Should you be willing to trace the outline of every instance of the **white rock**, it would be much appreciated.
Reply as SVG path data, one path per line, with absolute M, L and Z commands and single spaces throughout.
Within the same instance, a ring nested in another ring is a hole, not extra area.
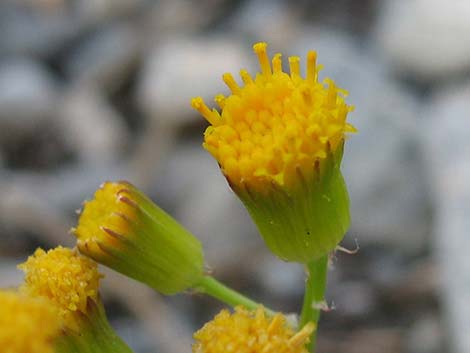
M 470 125 L 468 114 L 470 107 L 470 82 L 465 85 L 453 87 L 441 92 L 436 95 L 423 113 L 423 150 L 426 154 L 435 204 L 435 227 L 434 248 L 441 267 L 443 300 L 449 324 L 448 332 L 452 335 L 451 340 L 454 344 L 456 353 L 465 353 L 470 351 L 470 308 L 467 304 L 470 293 L 470 260 L 467 249 L 468 237 L 470 226 L 470 141 L 469 137 Z
M 236 39 L 223 36 L 219 37 L 190 37 L 170 38 L 157 47 L 144 63 L 144 67 L 140 76 L 138 87 L 138 99 L 144 111 L 152 118 L 171 123 L 185 122 L 194 119 L 196 115 L 190 106 L 191 97 L 202 96 L 210 106 L 214 106 L 213 99 L 217 93 L 229 93 L 221 78 L 222 74 L 226 72 L 232 72 L 236 77 L 241 68 L 251 69 L 255 55 L 248 55 L 250 48 L 244 43 Z
M 293 43 L 288 54 L 306 56 L 307 50 L 313 49 L 318 51 L 318 62 L 324 65 L 324 69 L 320 73 L 320 78 L 330 77 L 341 87 L 351 92 L 346 102 L 355 106 L 355 111 L 350 114 L 348 120 L 360 131 L 347 139 L 342 166 L 351 197 L 352 234 L 362 243 L 377 243 L 393 245 L 402 249 L 411 251 L 425 245 L 425 237 L 429 221 L 427 217 L 428 204 L 419 157 L 416 131 L 418 108 L 413 96 L 389 78 L 383 63 L 366 48 L 361 50 L 354 37 L 342 33 L 311 28 L 306 28 L 303 36 Z
M 465 70 L 470 68 L 470 2 L 459 0 L 389 0 L 383 8 L 376 30 L 376 41 L 378 46 L 382 48 L 384 54 L 398 70 L 413 74 L 418 78 L 431 79 L 438 79 L 450 74 Z
M 45 68 L 35 61 L 24 58 L 18 58 L 0 63 L 0 137 L 9 138 L 13 135 L 25 133 L 29 133 L 49 119 L 54 112 L 57 98 L 57 89 L 55 80 Z
M 115 161 L 121 158 L 121 153 L 128 142 L 128 133 L 123 119 L 119 115 L 94 86 L 90 85 L 80 85 L 70 89 L 65 95 L 61 102 L 59 121 L 66 140 L 77 153 L 83 162 L 98 164 L 104 164 Z

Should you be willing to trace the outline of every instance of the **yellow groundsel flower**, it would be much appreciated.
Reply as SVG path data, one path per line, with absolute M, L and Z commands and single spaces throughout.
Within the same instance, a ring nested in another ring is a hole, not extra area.
M 14 292 L 0 290 L 0 351 L 3 353 L 54 353 L 53 343 L 60 330 L 60 321 L 58 313 L 47 301 L 39 298 L 33 298 Z
M 281 54 L 276 54 L 270 63 L 266 43 L 256 43 L 253 48 L 259 59 L 261 70 L 254 78 L 244 69 L 239 72 L 244 85 L 239 85 L 230 73 L 223 74 L 223 79 L 231 91 L 231 96 L 216 95 L 215 100 L 221 110 L 209 109 L 200 97 L 194 98 L 190 104 L 201 113 L 210 124 L 204 135 L 204 147 L 214 156 L 230 185 L 246 206 L 271 250 L 284 259 L 290 261 L 308 262 L 334 249 L 349 227 L 349 205 L 347 193 L 339 168 L 342 157 L 344 141 L 347 133 L 354 132 L 355 128 L 346 121 L 347 115 L 353 108 L 344 102 L 347 92 L 337 87 L 331 79 L 318 82 L 317 54 L 313 51 L 308 52 L 307 59 L 306 78 L 301 77 L 300 58 L 295 56 L 289 58 L 290 73 L 283 72 Z
M 107 320 L 103 304 L 99 294 L 99 282 L 103 276 L 98 272 L 97 263 L 81 254 L 75 249 L 64 248 L 60 246 L 47 252 L 41 249 L 37 249 L 34 254 L 28 258 L 26 262 L 18 266 L 25 272 L 25 283 L 20 287 L 20 291 L 26 295 L 43 299 L 56 309 L 62 329 L 60 334 L 55 341 L 55 353 L 82 353 L 99 352 L 132 353 L 131 349 L 117 336 Z
M 101 263 L 115 270 L 144 283 L 165 294 L 173 294 L 186 290 L 198 282 L 203 275 L 203 266 L 204 262 L 201 243 L 175 220 L 156 205 L 139 190 L 128 182 L 105 182 L 96 192 L 93 199 L 85 203 L 77 225 L 72 231 L 77 238 L 77 246 L 81 252 Z
M 223 310 L 211 321 L 207 323 L 198 331 L 194 335 L 196 342 L 193 346 L 193 353 L 221 353 L 232 352 L 255 353 L 308 353 L 305 344 L 309 342 L 309 338 L 315 327 L 313 323 L 309 323 L 297 332 L 290 327 L 286 322 L 286 318 L 280 313 L 271 318 L 265 316 L 264 310 L 261 306 L 255 311 L 249 311 L 241 307 L 237 307 L 232 315 L 228 310 Z
M 43 297 L 51 301 L 58 310 L 63 322 L 66 327 L 77 328 L 77 315 L 89 313 L 89 301 L 98 302 L 99 283 L 102 276 L 98 271 L 97 264 L 90 259 L 80 254 L 75 250 L 64 248 L 60 246 L 47 252 L 41 249 L 37 249 L 33 255 L 29 257 L 27 261 L 19 266 L 25 273 L 25 282 L 20 289 L 28 295 L 36 297 Z

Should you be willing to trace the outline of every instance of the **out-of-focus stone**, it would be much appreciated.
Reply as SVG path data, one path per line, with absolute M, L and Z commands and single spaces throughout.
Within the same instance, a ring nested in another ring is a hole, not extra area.
M 0 39 L 0 51 L 4 53 L 23 54 L 31 54 L 43 57 L 52 57 L 69 43 L 88 31 L 95 29 L 98 25 L 108 22 L 116 18 L 128 16 L 140 10 L 146 5 L 144 0 L 77 0 L 72 3 L 61 0 L 26 0 L 22 1 L 0 1 L 0 21 L 2 32 Z
M 223 17 L 225 12 L 230 11 L 229 0 L 205 1 L 198 2 L 196 7 L 194 2 L 183 0 L 173 0 L 171 1 L 154 1 L 146 2 L 151 5 L 146 13 L 146 27 L 148 30 L 148 38 L 153 44 L 155 41 L 155 37 L 160 37 L 175 33 L 196 33 L 207 27 L 212 23 L 216 21 L 217 17 Z
M 268 43 L 271 48 L 279 48 L 275 51 L 280 51 L 286 44 L 291 42 L 298 33 L 300 21 L 299 20 L 300 14 L 293 5 L 289 5 L 289 2 L 284 0 L 252 0 L 243 2 L 241 6 L 234 15 L 232 26 L 238 31 L 249 36 Z M 272 28 L 276 28 L 275 32 Z
M 435 205 L 434 249 L 441 267 L 442 284 L 441 288 L 443 300 L 445 306 L 451 339 L 454 344 L 456 353 L 465 353 L 470 351 L 470 308 L 467 302 L 470 295 L 470 260 L 467 247 L 470 224 L 470 141 L 469 137 L 470 125 L 468 114 L 470 107 L 470 83 L 464 85 L 452 87 L 436 94 L 423 112 L 423 149 L 427 162 Z
M 121 153 L 128 142 L 128 132 L 124 123 L 124 119 L 111 106 L 96 88 L 92 85 L 80 85 L 72 88 L 65 94 L 61 102 L 59 120 L 65 139 L 75 151 L 79 157 L 81 161 L 94 164 L 106 164 L 110 162 L 115 162 L 121 158 Z
M 342 316 L 350 318 L 362 318 L 372 314 L 377 308 L 377 297 L 369 283 L 358 281 L 344 281 L 344 280 L 337 283 L 332 289 L 328 296 L 334 304 L 334 308 L 338 310 L 338 313 Z
M 13 1 L 2 1 L 0 4 L 0 22 L 2 30 L 2 34 L 0 37 L 0 52 L 11 54 L 30 54 L 42 56 L 46 56 L 57 51 L 60 48 L 69 40 L 75 37 L 80 30 L 80 26 L 76 18 L 68 14 L 62 6 L 56 6 L 46 9 L 41 5 L 33 4 L 26 5 Z
M 51 75 L 42 65 L 35 61 L 24 58 L 17 58 L 0 62 L 0 137 L 3 139 L 9 139 L 20 134 L 29 133 L 49 119 L 54 112 L 57 101 L 57 83 Z
M 144 4 L 146 0 L 79 0 L 74 3 L 75 12 L 79 15 L 83 22 L 87 23 L 89 25 L 99 24 L 121 16 L 127 15 L 140 9 Z
M 223 272 L 228 268 L 237 268 L 242 271 L 244 264 L 239 261 L 246 257 L 249 249 L 253 250 L 264 246 L 253 223 L 241 203 L 231 191 L 217 165 L 210 155 L 198 145 L 187 145 L 176 148 L 174 153 L 168 157 L 168 164 L 163 174 L 159 176 L 159 185 L 165 185 L 161 193 L 167 201 L 171 199 L 176 208 L 174 216 L 200 239 L 203 244 L 207 263 L 219 272 Z
M 258 281 L 265 292 L 269 293 L 287 302 L 294 300 L 296 300 L 301 297 L 304 289 L 305 277 L 304 267 L 296 263 L 286 263 L 281 261 L 272 255 L 267 253 L 267 256 L 257 256 L 260 258 L 257 264 L 252 266 Z
M 105 28 L 95 33 L 86 39 L 70 51 L 65 61 L 65 70 L 72 80 L 96 84 L 111 91 L 118 89 L 120 85 L 124 82 L 137 63 L 140 55 L 140 39 L 136 30 L 129 25 L 121 24 L 116 24 Z
M 241 68 L 251 69 L 255 55 L 249 55 L 249 46 L 234 38 L 221 36 L 204 38 L 200 37 L 170 38 L 154 49 L 144 64 L 138 86 L 138 99 L 145 113 L 153 119 L 157 119 L 167 123 L 179 123 L 194 119 L 195 114 L 190 106 L 191 97 L 202 96 L 209 105 L 213 106 L 213 98 L 218 92 L 228 93 L 228 89 L 224 85 L 221 77 L 224 72 L 233 72 L 236 76 Z
M 406 344 L 410 353 L 438 353 L 443 351 L 443 340 L 444 332 L 439 318 L 432 314 L 425 314 L 413 323 L 409 330 L 407 330 L 407 340 Z
M 447 75 L 470 69 L 470 2 L 458 0 L 392 0 L 386 2 L 382 10 L 382 14 L 377 22 L 376 35 L 376 42 L 382 49 L 385 57 L 400 71 L 413 74 L 416 78 L 436 80 Z
M 5 288 L 12 288 L 16 287 L 21 284 L 23 276 L 21 272 L 17 269 L 17 265 L 25 259 L 19 259 L 16 261 L 8 259 L 2 259 L 0 256 L 0 288 L 4 289 Z
M 0 214 L 5 217 L 4 222 L 8 222 L 9 215 L 15 215 L 19 218 L 23 217 L 19 210 L 23 207 L 33 210 L 37 209 L 39 213 L 51 211 L 48 217 L 55 211 L 60 213 L 69 211 L 71 216 L 73 211 L 79 209 L 83 201 L 92 197 L 94 193 L 101 183 L 107 180 L 130 180 L 129 173 L 126 165 L 117 163 L 109 164 L 101 163 L 97 165 L 90 164 L 86 165 L 79 163 L 71 167 L 58 168 L 52 173 L 34 173 L 3 170 L 0 175 L 0 207 L 7 207 Z M 46 223 L 48 218 L 41 216 Z
M 360 131 L 346 140 L 345 153 L 342 165 L 351 200 L 352 233 L 359 238 L 360 244 L 377 243 L 393 245 L 403 250 L 412 252 L 425 245 L 425 238 L 429 223 L 428 214 L 429 204 L 427 198 L 417 139 L 417 116 L 418 106 L 412 94 L 391 80 L 382 62 L 366 48 L 360 49 L 355 38 L 343 33 L 312 28 L 305 28 L 303 35 L 293 42 L 289 53 L 305 57 L 308 49 L 317 50 L 319 63 L 326 67 L 320 73 L 320 78 L 331 77 L 339 87 L 346 89 L 351 93 L 346 102 L 355 106 L 355 111 L 349 115 L 349 121 Z

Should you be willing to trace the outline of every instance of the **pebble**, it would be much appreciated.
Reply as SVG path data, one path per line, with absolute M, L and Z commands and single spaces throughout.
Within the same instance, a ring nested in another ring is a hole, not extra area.
M 176 147 L 174 152 L 169 156 L 166 171 L 160 178 L 158 184 L 165 187 L 160 190 L 166 200 L 172 199 L 175 207 L 174 217 L 179 221 L 201 240 L 209 267 L 215 269 L 219 274 L 229 269 L 237 268 L 239 272 L 249 265 L 239 261 L 257 249 L 268 252 L 258 234 L 255 226 L 241 203 L 230 189 L 217 164 L 208 153 L 199 146 L 194 144 Z
M 64 140 L 68 142 L 80 160 L 85 163 L 97 164 L 106 164 L 117 161 L 122 158 L 121 154 L 129 141 L 129 133 L 123 119 L 119 114 L 110 104 L 103 95 L 98 88 L 90 84 L 81 84 L 70 88 L 64 95 L 61 101 L 59 121 L 64 136 Z
M 277 51 L 285 47 L 286 43 L 290 43 L 298 33 L 299 27 L 299 11 L 287 1 L 283 0 L 252 0 L 248 1 L 244 1 L 233 17 L 231 27 L 251 38 L 256 38 L 252 41 L 263 41 L 268 43 L 271 48 L 278 48 Z M 275 31 L 271 30 L 276 27 Z
M 114 92 L 125 82 L 129 75 L 135 68 L 140 56 L 140 49 L 141 45 L 138 31 L 131 26 L 126 24 L 114 24 L 101 29 L 85 39 L 69 51 L 64 63 L 65 71 L 72 81 L 79 81 L 82 83 L 93 83 L 109 91 Z
M 0 61 L 0 135 L 1 139 L 13 139 L 32 132 L 39 126 L 50 120 L 55 111 L 58 95 L 58 84 L 56 80 L 46 68 L 40 63 L 31 59 L 23 57 L 18 57 Z
M 271 254 L 261 257 L 256 266 L 253 266 L 257 281 L 266 293 L 270 293 L 270 296 L 278 298 L 285 302 L 297 300 L 303 296 L 303 289 L 305 281 L 305 272 L 303 266 L 295 263 L 286 263 L 281 261 Z
M 82 29 L 77 17 L 71 15 L 59 4 L 46 8 L 37 2 L 32 2 L 29 4 L 23 4 L 19 1 L 2 1 L 0 4 L 0 21 L 2 29 L 2 34 L 0 37 L 0 51 L 2 54 L 17 55 L 32 55 L 40 57 L 47 57 L 57 52 L 69 41 L 79 34 Z
M 443 330 L 442 325 L 439 319 L 436 315 L 427 313 L 423 315 L 413 322 L 407 333 L 406 344 L 410 353 L 438 353 L 444 351 L 443 346 Z
M 434 95 L 422 115 L 424 129 L 422 134 L 423 150 L 426 158 L 433 199 L 436 199 L 434 234 L 434 252 L 438 260 L 442 282 L 441 289 L 446 316 L 449 323 L 449 331 L 456 353 L 465 353 L 470 352 L 470 308 L 467 304 L 470 292 L 470 260 L 466 246 L 470 227 L 470 183 L 470 142 L 469 138 L 470 122 L 467 118 L 470 107 L 470 83 L 467 83 L 441 90 Z
M 22 272 L 17 269 L 17 265 L 25 261 L 25 259 L 21 258 L 16 259 L 4 258 L 0 257 L 0 288 L 3 289 L 8 288 L 12 288 L 16 287 L 22 283 L 23 277 Z
M 169 123 L 176 124 L 192 121 L 197 113 L 190 107 L 190 99 L 197 96 L 202 96 L 210 107 L 216 106 L 213 102 L 214 96 L 219 93 L 227 94 L 228 90 L 221 79 L 223 73 L 232 72 L 236 77 L 241 68 L 251 69 L 255 58 L 249 51 L 249 47 L 239 39 L 225 36 L 215 36 L 211 37 L 172 37 L 165 40 L 153 50 L 145 62 L 138 83 L 138 100 L 144 111 L 150 119 L 157 119 Z
M 470 70 L 470 7 L 470 2 L 458 0 L 388 0 L 383 8 L 377 22 L 377 26 L 375 30 L 376 44 L 382 51 L 384 56 L 396 70 L 420 80 L 431 80 L 435 81 L 445 79 L 448 75 Z
M 332 288 L 327 297 L 335 304 L 330 306 L 336 309 L 336 313 L 340 313 L 342 317 L 352 319 L 354 318 L 361 319 L 368 316 L 373 315 L 378 306 L 377 296 L 374 292 L 373 288 L 365 281 L 358 281 L 344 280 L 335 284 L 337 285 Z

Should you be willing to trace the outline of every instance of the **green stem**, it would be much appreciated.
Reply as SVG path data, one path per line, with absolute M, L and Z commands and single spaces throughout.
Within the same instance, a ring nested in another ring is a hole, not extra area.
M 253 310 L 260 306 L 261 304 L 256 302 L 236 291 L 228 287 L 220 282 L 214 278 L 210 276 L 203 276 L 200 282 L 196 285 L 195 289 L 199 292 L 206 294 L 215 298 L 233 307 L 240 305 L 244 306 L 245 308 Z M 273 316 L 276 312 L 270 309 L 265 308 L 266 314 Z
M 300 320 L 300 327 L 304 326 L 309 322 L 314 322 L 317 326 L 311 337 L 308 347 L 309 352 L 315 353 L 316 337 L 316 333 L 318 329 L 318 323 L 320 316 L 322 303 L 324 305 L 324 300 L 327 280 L 328 262 L 328 255 L 325 256 L 306 265 L 307 277 L 305 288 L 305 292 L 302 310 Z

